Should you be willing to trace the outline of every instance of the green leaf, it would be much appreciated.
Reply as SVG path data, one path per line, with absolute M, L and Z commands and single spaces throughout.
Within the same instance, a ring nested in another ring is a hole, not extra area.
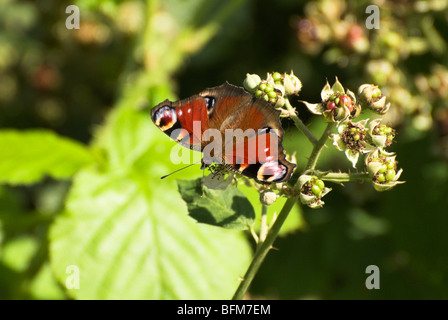
M 89 164 L 92 160 L 92 156 L 82 144 L 66 138 L 61 137 L 50 131 L 42 130 L 30 130 L 26 131 L 6 130 L 0 131 L 0 183 L 6 183 L 14 185 L 21 184 L 29 184 L 37 182 L 47 175 L 57 179 L 69 178 L 77 171 L 81 168 Z
M 60 287 L 53 274 L 51 270 L 49 262 L 45 262 L 39 270 L 39 272 L 32 279 L 29 284 L 29 293 L 33 299 L 40 300 L 47 300 L 66 299 L 65 295 L 62 288 Z
M 22 236 L 12 239 L 4 244 L 2 249 L 2 253 L 0 263 L 15 271 L 22 272 L 26 271 L 33 256 L 38 249 L 39 243 L 35 237 L 26 235 L 27 236 Z
M 190 216 L 199 222 L 216 226 L 227 228 L 245 230 L 251 225 L 255 216 L 254 210 L 250 202 L 242 192 L 238 188 L 233 185 L 229 185 L 225 190 L 213 190 L 202 187 L 202 178 L 194 180 L 177 180 L 179 192 L 187 205 Z
M 107 124 L 97 136 L 95 148 L 103 148 L 109 163 L 102 168 L 92 167 L 83 169 L 76 175 L 67 200 L 64 213 L 58 217 L 52 226 L 49 233 L 51 267 L 59 282 L 64 286 L 70 274 L 66 274 L 66 268 L 71 265 L 78 266 L 80 276 L 79 289 L 66 290 L 70 296 L 80 299 L 229 299 L 238 286 L 238 279 L 243 274 L 250 261 L 251 251 L 246 238 L 239 232 L 196 223 L 187 213 L 187 209 L 176 188 L 175 179 L 159 180 L 161 176 L 178 167 L 170 162 L 170 150 L 175 144 L 151 122 L 149 114 L 124 107 L 116 110 L 107 118 Z M 201 174 L 200 170 L 183 170 L 181 175 Z M 131 99 L 121 103 L 131 105 L 135 102 Z
M 66 212 L 56 220 L 50 231 L 51 255 L 52 269 L 61 283 L 65 285 L 68 275 L 65 269 L 71 265 L 78 266 L 80 274 L 80 289 L 67 290 L 69 294 L 78 299 L 229 299 L 238 284 L 238 279 L 247 267 L 250 250 L 242 234 L 231 231 L 195 223 L 186 213 L 180 197 L 173 193 L 169 185 L 160 183 L 158 178 L 147 181 L 138 181 L 129 177 L 101 173 L 86 169 L 76 176 L 73 187 L 68 199 Z

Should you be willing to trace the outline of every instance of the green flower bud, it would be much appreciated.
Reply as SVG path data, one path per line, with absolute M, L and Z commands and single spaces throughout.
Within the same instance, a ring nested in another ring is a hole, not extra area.
M 318 180 L 315 181 L 315 185 L 318 186 L 321 191 L 325 188 L 325 185 L 323 181 L 318 179 Z
M 395 170 L 391 169 L 389 171 L 388 169 L 385 175 L 386 180 L 388 181 L 392 181 L 396 174 Z
M 377 182 L 382 183 L 385 181 L 386 181 L 386 179 L 383 173 L 379 173 L 377 176 Z
M 381 90 L 377 86 L 370 84 L 364 84 L 359 87 L 358 91 L 360 99 L 360 102 L 362 106 L 370 109 L 375 112 L 379 114 L 384 114 L 388 111 L 390 107 L 390 103 L 386 103 L 386 97 L 381 94 Z
M 372 93 L 372 98 L 375 99 L 379 99 L 381 95 L 381 90 L 378 88 L 377 88 L 373 90 Z
M 278 72 L 274 72 L 272 75 L 272 77 L 275 83 L 275 81 L 278 81 L 282 79 L 282 75 Z
M 267 82 L 265 89 L 263 90 L 267 93 L 274 91 L 274 86 L 268 83 Z
M 301 91 L 302 85 L 302 84 L 298 77 L 295 76 L 292 71 L 289 75 L 285 73 L 284 76 L 283 83 L 284 81 L 285 93 L 287 95 L 296 95 Z
M 331 88 L 328 82 L 328 80 L 321 92 L 321 96 L 322 102 L 313 104 L 305 101 L 302 101 L 313 114 L 323 114 L 327 122 L 341 122 L 347 119 L 352 119 L 357 117 L 361 111 L 361 106 L 357 104 L 357 102 L 355 94 L 349 90 L 345 91 L 342 85 L 336 77 L 336 81 Z
M 395 157 L 396 157 L 394 153 L 389 153 L 381 149 L 376 149 L 368 154 L 366 158 L 366 164 L 369 174 L 372 178 L 372 180 L 374 187 L 377 191 L 384 191 L 390 189 L 396 185 L 404 183 L 403 181 L 398 181 L 399 178 L 403 170 L 401 168 L 398 172 L 395 170 L 397 162 L 395 161 Z
M 392 144 L 395 134 L 395 130 L 381 123 L 381 119 L 375 119 L 370 122 L 368 126 L 368 131 L 373 143 L 377 146 L 382 148 L 390 146 Z
M 325 187 L 323 181 L 319 180 L 316 176 L 303 175 L 298 178 L 298 184 L 300 188 L 300 192 L 299 196 L 302 203 L 307 205 L 312 208 L 318 208 L 322 207 L 325 203 L 320 199 L 332 190 L 329 188 Z
M 254 93 L 257 89 L 261 82 L 261 78 L 256 74 L 249 74 L 249 72 L 246 76 L 245 80 L 243 82 L 243 87 L 248 91 L 252 93 Z
M 279 196 L 278 194 L 271 190 L 270 190 L 265 189 L 260 191 L 260 202 L 265 205 L 268 206 L 269 206 L 274 203 Z
M 277 97 L 277 93 L 274 91 L 268 91 L 268 97 L 271 98 L 276 98 Z
M 355 168 L 359 158 L 359 155 L 365 153 L 372 151 L 375 148 L 367 142 L 367 137 L 365 125 L 368 120 L 363 120 L 358 122 L 353 122 L 349 121 L 343 122 L 338 126 L 338 134 L 332 134 L 330 138 L 333 140 L 333 144 L 339 151 L 344 151 L 347 158 L 352 164 L 354 168 Z

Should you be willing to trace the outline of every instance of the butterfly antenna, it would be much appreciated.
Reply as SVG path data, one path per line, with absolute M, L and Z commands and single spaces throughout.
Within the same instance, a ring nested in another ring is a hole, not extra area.
M 196 162 L 188 165 L 184 167 L 174 171 L 168 174 L 161 177 L 161 179 L 167 178 L 169 176 L 179 171 L 183 170 L 192 166 L 200 163 L 200 161 L 198 162 Z

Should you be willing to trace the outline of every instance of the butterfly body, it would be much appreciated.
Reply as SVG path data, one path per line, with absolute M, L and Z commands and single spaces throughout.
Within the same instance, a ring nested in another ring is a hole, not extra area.
M 274 183 L 288 181 L 296 165 L 286 161 L 282 145 L 283 131 L 280 121 L 280 111 L 276 110 L 263 99 L 254 98 L 242 88 L 225 83 L 220 86 L 207 89 L 198 94 L 186 99 L 174 102 L 166 100 L 154 107 L 151 111 L 151 116 L 155 125 L 171 138 L 183 146 L 204 153 L 203 164 L 208 165 L 214 162 L 223 164 L 233 171 L 263 183 Z

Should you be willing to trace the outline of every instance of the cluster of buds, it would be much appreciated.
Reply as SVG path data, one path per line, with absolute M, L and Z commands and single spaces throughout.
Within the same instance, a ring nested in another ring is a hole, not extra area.
M 321 97 L 322 101 L 319 103 L 311 103 L 304 101 L 302 101 L 313 114 L 324 115 L 327 122 L 340 122 L 349 119 L 353 119 L 359 116 L 361 112 L 361 107 L 357 102 L 356 96 L 352 91 L 343 89 L 344 88 L 337 78 L 335 82 L 331 88 L 328 82 L 328 80 L 321 92 Z
M 366 166 L 374 186 L 377 191 L 384 191 L 402 182 L 398 180 L 403 170 L 397 171 L 397 164 L 394 153 L 385 152 L 384 148 L 390 145 L 395 135 L 395 130 L 381 123 L 380 119 L 373 120 L 368 123 L 369 119 L 353 123 L 349 121 L 342 124 L 338 127 L 339 134 L 331 136 L 337 149 L 344 152 L 355 168 L 361 154 L 368 153 L 365 159 Z
M 385 151 L 393 142 L 397 132 L 391 127 L 383 123 L 381 119 L 354 121 L 365 108 L 383 116 L 390 108 L 390 102 L 386 102 L 386 97 L 376 85 L 368 84 L 361 85 L 357 91 L 358 95 L 343 86 L 337 78 L 332 86 L 327 81 L 321 92 L 321 101 L 317 103 L 302 101 L 313 114 L 322 115 L 329 124 L 328 128 L 337 127 L 338 133 L 328 135 L 337 149 L 344 152 L 347 158 L 355 169 L 362 155 L 368 173 L 375 189 L 379 191 L 387 190 L 402 182 L 398 180 L 403 170 L 397 168 L 396 154 Z M 243 85 L 254 97 L 263 99 L 270 103 L 277 108 L 282 108 L 288 100 L 288 96 L 298 94 L 302 86 L 300 80 L 291 72 L 290 74 L 275 72 L 267 74 L 266 80 L 255 74 L 247 74 Z M 298 193 L 302 203 L 312 208 L 321 208 L 324 204 L 322 199 L 331 189 L 325 186 L 323 178 L 319 178 L 319 174 L 310 170 L 298 178 L 297 187 L 294 192 Z M 271 205 L 282 194 L 282 190 L 278 193 L 271 189 L 261 189 L 260 190 L 260 202 L 266 205 Z
M 300 199 L 302 203 L 307 205 L 311 208 L 318 208 L 323 207 L 324 203 L 321 198 L 327 194 L 327 193 L 331 191 L 331 188 L 326 187 L 323 181 L 316 176 L 312 175 L 303 175 L 299 177 L 298 183 L 300 190 Z
M 306 16 L 293 18 L 292 25 L 295 29 L 297 38 L 302 50 L 309 54 L 317 54 L 329 46 L 338 47 L 338 56 L 356 53 L 359 54 L 364 54 L 368 52 L 370 46 L 370 42 L 366 31 L 361 24 L 355 22 L 354 16 L 348 11 L 348 7 L 346 2 L 342 0 L 331 1 L 325 0 L 309 2 L 305 7 Z
M 382 115 L 386 113 L 390 107 L 390 103 L 386 103 L 386 98 L 378 87 L 374 85 L 368 84 L 361 85 L 358 90 L 358 100 L 355 96 L 352 91 L 343 88 L 342 84 L 337 79 L 332 87 L 327 82 L 321 92 L 321 97 L 322 101 L 319 103 L 310 103 L 302 101 L 312 113 L 324 116 L 327 122 L 333 123 L 337 124 L 338 133 L 330 135 L 334 146 L 339 150 L 344 152 L 347 158 L 355 168 L 361 155 L 368 154 L 369 162 L 368 169 L 370 173 L 376 190 L 386 190 L 391 187 L 400 182 L 397 181 L 402 171 L 397 172 L 395 156 L 393 156 L 394 165 L 389 161 L 372 161 L 370 155 L 374 154 L 379 155 L 377 159 L 383 159 L 392 157 L 392 155 L 383 150 L 391 145 L 396 135 L 396 131 L 389 126 L 383 123 L 381 119 L 377 119 L 370 121 L 367 119 L 356 122 L 352 121 L 361 113 L 361 108 L 370 110 Z
M 247 74 L 243 84 L 244 88 L 251 93 L 257 98 L 261 98 L 272 104 L 276 108 L 280 108 L 284 106 L 285 102 L 285 97 L 291 95 L 296 95 L 300 92 L 302 85 L 300 80 L 291 71 L 290 75 L 286 73 L 282 74 L 278 72 L 274 72 L 272 73 L 268 73 L 266 79 L 262 80 L 257 74 Z
M 341 123 L 338 127 L 338 134 L 334 134 L 330 137 L 333 141 L 333 145 L 339 150 L 345 152 L 347 158 L 352 164 L 355 168 L 360 155 L 371 151 L 375 148 L 369 143 L 370 139 L 368 130 L 365 126 L 368 120 L 362 120 L 358 122 L 354 122 L 348 121 Z
M 368 154 L 365 160 L 365 163 L 369 174 L 372 178 L 373 183 L 374 187 L 377 191 L 384 191 L 389 189 L 400 183 L 405 183 L 402 181 L 398 181 L 399 178 L 403 170 L 401 169 L 397 171 L 397 161 L 395 160 L 396 156 L 394 153 L 390 153 L 385 151 L 381 149 L 377 149 Z
M 370 122 L 368 128 L 369 126 L 369 132 L 372 142 L 377 146 L 382 148 L 387 147 L 391 145 L 396 134 L 396 131 L 392 128 L 382 123 L 380 119 L 377 119 Z

